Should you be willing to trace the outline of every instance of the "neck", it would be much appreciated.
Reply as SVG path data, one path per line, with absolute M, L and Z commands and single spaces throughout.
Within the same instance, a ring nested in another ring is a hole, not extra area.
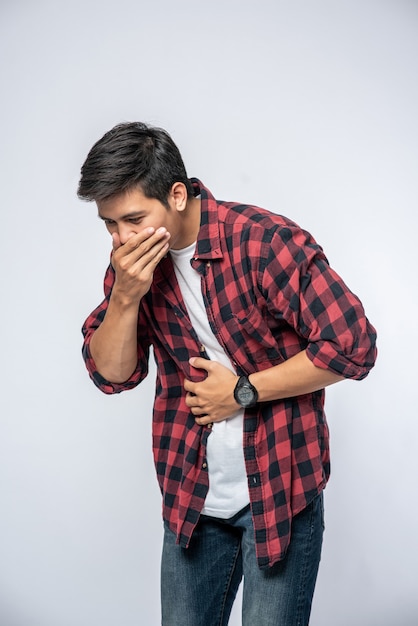
M 186 209 L 182 212 L 181 217 L 183 224 L 183 235 L 181 239 L 172 249 L 183 249 L 194 243 L 197 239 L 200 228 L 201 208 L 201 202 L 200 198 L 192 198 L 187 201 Z

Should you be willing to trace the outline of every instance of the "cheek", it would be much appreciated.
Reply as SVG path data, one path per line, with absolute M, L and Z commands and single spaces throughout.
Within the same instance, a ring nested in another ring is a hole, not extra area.
M 151 225 L 158 228 L 158 227 L 165 226 L 167 221 L 167 216 L 162 212 L 155 212 L 155 213 L 148 216 L 147 216 L 146 220 L 143 220 L 144 223 L 146 221 L 148 226 Z

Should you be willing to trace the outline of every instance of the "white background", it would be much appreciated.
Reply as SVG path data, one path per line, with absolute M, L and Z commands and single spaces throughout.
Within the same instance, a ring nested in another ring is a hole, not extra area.
M 110 249 L 108 235 L 97 219 L 95 206 L 76 199 L 79 169 L 91 145 L 117 122 L 139 120 L 166 127 L 182 151 L 190 175 L 199 176 L 218 198 L 255 203 L 290 217 L 315 234 L 331 262 L 362 301 L 379 334 L 379 360 L 370 377 L 361 383 L 346 381 L 328 390 L 328 415 L 332 439 L 332 479 L 326 491 L 327 531 L 310 626 L 411 626 L 418 623 L 417 570 L 417 289 L 418 3 L 413 0 L 257 0 L 168 1 L 2 0 L 0 5 L 1 313 L 0 529 L 0 626 L 153 626 L 159 623 L 160 498 L 151 457 L 150 422 L 155 372 L 135 391 L 113 397 L 103 396 L 88 379 L 80 354 L 82 321 L 102 298 L 102 280 Z M 238 601 L 230 625 L 240 625 Z

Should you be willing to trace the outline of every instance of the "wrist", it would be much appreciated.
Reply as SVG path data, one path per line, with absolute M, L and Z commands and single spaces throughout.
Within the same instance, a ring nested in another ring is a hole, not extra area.
M 122 290 L 118 288 L 116 282 L 113 288 L 111 296 L 110 301 L 122 314 L 131 310 L 137 312 L 139 304 L 141 300 L 140 296 L 133 297 Z
M 258 392 L 255 386 L 250 382 L 249 377 L 245 376 L 240 376 L 235 386 L 234 391 L 234 398 L 238 405 L 245 409 L 253 407 L 258 403 Z

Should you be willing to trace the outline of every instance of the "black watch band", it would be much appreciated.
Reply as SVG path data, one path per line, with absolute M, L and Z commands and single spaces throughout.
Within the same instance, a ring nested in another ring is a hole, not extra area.
M 234 397 L 237 403 L 244 408 L 248 408 L 252 407 L 256 405 L 258 401 L 258 393 L 256 389 L 250 382 L 247 376 L 241 376 L 238 381 L 235 387 L 234 392 Z

